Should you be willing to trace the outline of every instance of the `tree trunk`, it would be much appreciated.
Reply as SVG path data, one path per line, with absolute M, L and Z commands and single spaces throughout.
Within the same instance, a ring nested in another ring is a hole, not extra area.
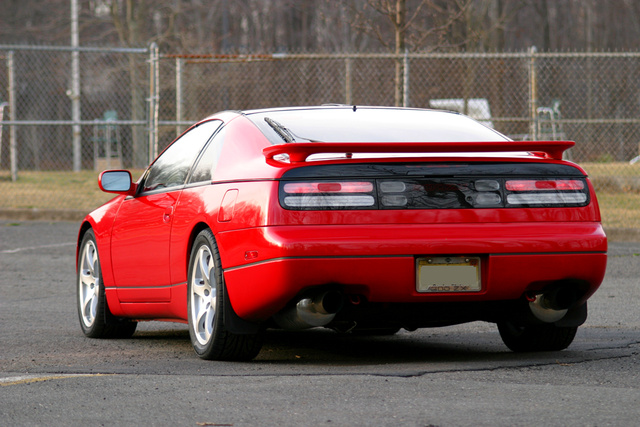
M 118 8 L 118 2 L 112 2 L 111 7 L 111 15 L 119 37 L 121 41 L 129 47 L 138 47 L 141 43 L 142 38 L 141 34 L 143 24 L 142 20 L 146 17 L 144 0 L 126 0 L 124 20 Z M 138 57 L 134 54 L 129 54 L 129 79 L 131 98 L 131 110 L 130 114 L 133 121 L 145 120 L 144 94 L 143 91 L 144 84 L 141 80 L 138 65 Z M 145 136 L 145 126 L 141 126 L 133 125 L 131 135 L 132 141 L 132 167 L 137 168 L 144 168 L 148 164 L 147 147 Z

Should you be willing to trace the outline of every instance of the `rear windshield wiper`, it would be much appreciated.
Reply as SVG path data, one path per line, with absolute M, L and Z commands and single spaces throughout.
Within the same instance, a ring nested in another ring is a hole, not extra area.
M 288 129 L 278 122 L 268 117 L 265 117 L 264 120 L 284 141 L 288 143 L 295 142 L 295 139 L 292 133 Z

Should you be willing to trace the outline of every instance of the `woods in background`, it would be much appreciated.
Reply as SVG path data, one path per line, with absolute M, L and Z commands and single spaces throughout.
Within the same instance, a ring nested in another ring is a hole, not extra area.
M 640 0 L 290 0 L 79 0 L 80 14 L 80 45 L 85 46 L 143 47 L 154 41 L 166 53 L 235 53 L 286 52 L 291 53 L 314 52 L 335 53 L 408 51 L 413 52 L 485 52 L 518 51 L 535 45 L 539 51 L 584 51 L 637 50 L 640 46 Z M 3 0 L 0 6 L 0 44 L 67 45 L 70 39 L 70 0 Z

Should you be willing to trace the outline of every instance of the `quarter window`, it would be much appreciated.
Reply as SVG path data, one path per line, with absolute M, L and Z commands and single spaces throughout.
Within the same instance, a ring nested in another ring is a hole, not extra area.
M 197 163 L 190 179 L 189 178 L 189 183 L 207 182 L 211 181 L 219 159 L 225 137 L 225 129 L 223 128 L 215 135 L 204 151 Z
M 180 186 L 184 185 L 187 176 L 196 158 L 206 143 L 222 123 L 219 121 L 214 120 L 202 123 L 192 128 L 169 146 L 156 160 L 151 166 L 144 183 L 143 191 L 150 191 Z

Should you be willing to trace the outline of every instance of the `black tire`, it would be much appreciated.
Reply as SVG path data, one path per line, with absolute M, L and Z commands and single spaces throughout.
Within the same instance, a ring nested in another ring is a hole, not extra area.
M 130 321 L 114 317 L 109 310 L 105 295 L 99 255 L 94 233 L 90 228 L 84 235 L 79 249 L 77 262 L 78 268 L 76 285 L 76 299 L 79 319 L 81 328 L 85 336 L 92 338 L 130 338 L 136 330 L 137 322 Z
M 558 351 L 566 349 L 573 341 L 577 331 L 578 327 L 558 327 L 553 324 L 535 325 L 520 326 L 508 321 L 498 323 L 498 329 L 501 337 L 505 345 L 514 352 L 527 352 Z
M 224 323 L 224 298 L 225 286 L 222 272 L 219 252 L 212 232 L 207 228 L 198 234 L 192 247 L 188 271 L 188 320 L 190 337 L 194 350 L 199 357 L 206 360 L 250 360 L 257 356 L 262 346 L 262 333 L 252 334 L 234 334 L 226 330 Z

